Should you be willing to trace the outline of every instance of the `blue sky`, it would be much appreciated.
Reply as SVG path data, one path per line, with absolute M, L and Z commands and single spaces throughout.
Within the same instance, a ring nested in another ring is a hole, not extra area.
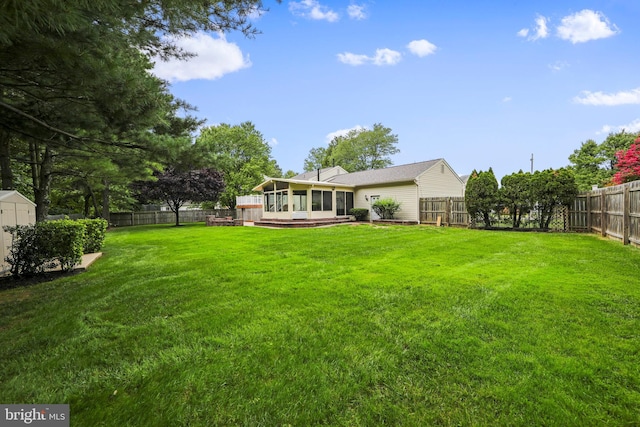
M 498 178 L 519 170 L 529 171 L 533 153 L 535 170 L 568 166 L 568 156 L 589 138 L 601 143 L 611 131 L 640 131 L 640 3 L 636 0 L 580 1 L 353 1 L 305 0 L 276 2 L 265 0 L 269 12 L 253 19 L 262 33 L 250 40 L 239 34 L 201 34 L 177 43 L 199 55 L 186 62 L 157 63 L 154 73 L 170 81 L 172 94 L 196 106 L 208 125 L 251 121 L 272 146 L 272 154 L 282 169 L 301 172 L 310 148 L 325 146 L 333 136 L 353 128 L 382 123 L 398 136 L 400 153 L 391 158 L 396 165 L 444 157 L 460 175 L 493 167 Z

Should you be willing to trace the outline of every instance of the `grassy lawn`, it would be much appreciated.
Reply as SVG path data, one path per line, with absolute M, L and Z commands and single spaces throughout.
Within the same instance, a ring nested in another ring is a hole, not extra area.
M 640 250 L 590 235 L 489 232 L 446 228 L 345 226 L 304 230 L 274 230 L 249 227 L 205 227 L 201 223 L 177 228 L 168 226 L 121 228 L 108 234 L 103 256 L 88 272 L 42 284 L 0 291 L 0 403 L 69 403 L 72 426 L 339 425 L 555 425 L 559 426 L 640 425 Z

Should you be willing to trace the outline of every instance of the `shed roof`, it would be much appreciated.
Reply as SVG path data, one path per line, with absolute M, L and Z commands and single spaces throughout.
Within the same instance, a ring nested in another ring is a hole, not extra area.
M 0 190 L 0 201 L 3 202 L 22 203 L 26 203 L 30 205 L 35 207 L 36 205 L 35 203 L 17 191 L 13 190 Z
M 382 169 L 375 169 L 351 173 L 343 175 L 338 175 L 327 180 L 334 183 L 355 185 L 356 186 L 382 184 L 413 181 L 423 173 L 443 160 L 444 159 L 435 159 L 427 161 L 390 167 Z

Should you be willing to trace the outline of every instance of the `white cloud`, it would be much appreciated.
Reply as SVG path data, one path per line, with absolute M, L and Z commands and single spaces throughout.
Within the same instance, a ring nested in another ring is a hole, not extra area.
M 337 55 L 340 62 L 344 63 L 348 65 L 357 66 L 362 65 L 370 61 L 370 59 L 367 55 L 355 54 L 348 52 L 344 52 L 346 53 L 341 53 Z
M 177 38 L 175 44 L 186 51 L 197 54 L 197 56 L 183 60 L 172 59 L 166 62 L 156 57 L 153 74 L 163 79 L 171 81 L 185 81 L 197 79 L 215 80 L 227 74 L 252 66 L 248 56 L 245 57 L 239 47 L 234 43 L 227 42 L 224 34 L 219 34 L 217 38 L 203 33 L 199 33 L 192 37 Z
M 274 147 L 278 145 L 278 142 L 276 138 L 271 138 L 271 139 L 267 141 L 267 142 L 270 147 Z
M 547 38 L 548 36 L 547 20 L 544 16 L 538 15 L 535 21 L 536 23 L 536 32 L 534 36 L 532 36 L 534 41 L 535 40 L 542 38 Z
M 555 63 L 551 64 L 548 65 L 548 68 L 555 72 L 561 71 L 562 70 L 568 67 L 570 65 L 565 61 L 556 61 Z
M 328 145 L 335 137 L 342 136 L 346 136 L 350 131 L 355 130 L 357 131 L 366 130 L 367 128 L 360 125 L 357 125 L 353 127 L 348 129 L 341 129 L 330 133 L 326 135 L 325 140 L 326 144 Z
M 502 100 L 503 103 L 507 103 L 512 101 L 512 98 L 508 96 L 506 98 L 505 96 Z
M 367 64 L 372 64 L 380 66 L 387 65 L 396 65 L 402 58 L 402 53 L 386 48 L 376 49 L 375 55 L 371 57 L 366 55 L 359 54 L 355 54 L 348 52 L 337 54 L 338 59 L 339 61 L 348 65 L 357 66 Z
M 289 4 L 289 11 L 295 15 L 314 20 L 325 20 L 329 22 L 335 22 L 339 20 L 339 15 L 328 7 L 320 4 L 317 0 L 302 0 L 298 2 L 292 1 Z
M 437 46 L 424 39 L 419 40 L 415 40 L 410 42 L 407 46 L 411 53 L 420 57 L 423 57 L 432 54 L 437 50 Z
M 362 5 L 361 5 L 352 4 L 348 6 L 347 11 L 348 14 L 351 19 L 359 20 L 363 20 L 367 18 L 366 10 L 366 6 Z
M 628 104 L 640 104 L 640 87 L 632 90 L 624 92 L 620 92 L 612 94 L 608 94 L 601 92 L 597 92 L 583 91 L 580 96 L 574 97 L 574 102 L 585 105 L 604 106 L 614 106 Z
M 599 134 L 608 134 L 614 132 L 618 132 L 625 131 L 631 133 L 640 132 L 640 118 L 633 120 L 630 124 L 616 126 L 606 125 L 602 128 L 600 132 L 596 132 Z
M 387 48 L 377 49 L 375 55 L 372 62 L 376 65 L 394 65 L 401 61 L 402 55 L 401 53 Z
M 586 9 L 571 15 L 562 18 L 561 24 L 557 29 L 558 36 L 562 39 L 571 41 L 574 44 L 613 36 L 619 32 L 617 26 L 611 25 L 606 17 L 602 13 Z
M 525 28 L 520 30 L 517 34 L 519 37 L 523 37 L 530 41 L 534 41 L 539 39 L 543 39 L 548 37 L 549 33 L 547 25 L 547 18 L 541 15 L 537 15 L 535 20 L 535 24 L 534 33 L 530 35 L 530 30 Z

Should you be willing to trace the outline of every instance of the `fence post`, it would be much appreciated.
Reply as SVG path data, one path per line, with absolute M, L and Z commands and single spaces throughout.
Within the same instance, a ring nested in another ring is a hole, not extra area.
M 445 218 L 446 224 L 447 226 L 451 226 L 451 215 L 452 201 L 451 197 L 446 198 L 445 207 Z
M 601 222 L 600 220 L 601 226 L 601 236 L 606 238 L 607 234 L 608 225 L 607 220 L 607 216 L 605 215 L 606 207 L 606 195 L 604 191 L 602 191 L 600 195 L 600 210 Z
M 586 220 L 587 232 L 591 233 L 593 232 L 592 228 L 591 207 L 591 192 L 588 192 L 586 196 Z
M 626 245 L 630 244 L 630 189 L 628 185 L 625 185 L 624 189 L 623 202 L 623 244 Z

